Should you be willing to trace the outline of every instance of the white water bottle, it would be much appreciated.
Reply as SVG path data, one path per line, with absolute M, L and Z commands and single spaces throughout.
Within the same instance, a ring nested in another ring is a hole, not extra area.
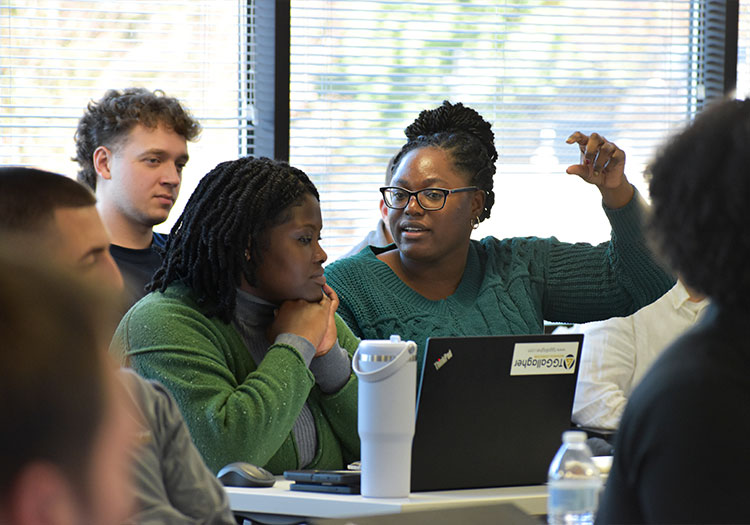
M 358 429 L 361 445 L 361 494 L 366 497 L 400 498 L 409 496 L 410 491 L 411 451 L 415 425 L 416 393 L 416 361 L 417 345 L 412 341 L 402 341 L 398 335 L 392 335 L 390 340 L 362 340 L 352 360 L 352 366 L 359 379 L 358 394 Z
M 548 503 L 547 507 L 548 525 L 575 525 L 594 524 L 602 483 L 599 470 L 593 460 L 591 451 L 585 441 L 587 436 L 585 432 L 579 431 L 565 431 L 562 437 L 563 443 L 551 463 L 548 472 Z

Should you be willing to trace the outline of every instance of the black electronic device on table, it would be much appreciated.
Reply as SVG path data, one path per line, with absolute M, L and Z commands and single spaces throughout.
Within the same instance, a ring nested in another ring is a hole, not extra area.
M 295 482 L 290 485 L 290 490 L 301 491 L 324 492 L 344 494 L 360 494 L 360 471 L 354 470 L 289 470 L 284 472 L 284 478 Z

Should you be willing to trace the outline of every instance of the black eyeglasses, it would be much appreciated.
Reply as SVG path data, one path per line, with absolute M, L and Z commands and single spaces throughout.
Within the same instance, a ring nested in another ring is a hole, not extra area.
M 427 188 L 414 192 L 405 189 L 400 187 L 381 187 L 380 190 L 383 196 L 383 199 L 387 207 L 393 209 L 405 209 L 408 205 L 412 197 L 415 197 L 418 204 L 426 211 L 437 211 L 444 207 L 448 195 L 455 193 L 474 191 L 479 189 L 474 186 L 460 188 L 453 189 L 435 188 Z

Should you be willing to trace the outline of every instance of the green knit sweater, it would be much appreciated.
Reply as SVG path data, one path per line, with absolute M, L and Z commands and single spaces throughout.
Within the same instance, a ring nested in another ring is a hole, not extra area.
M 637 193 L 624 208 L 605 210 L 612 227 L 611 241 L 599 245 L 562 243 L 554 238 L 542 239 L 536 237 L 500 239 L 489 237 L 470 243 L 466 267 L 458 287 L 452 295 L 442 300 L 429 300 L 406 285 L 376 254 L 392 248 L 366 248 L 354 256 L 336 261 L 325 268 L 327 281 L 340 297 L 339 313 L 356 335 L 364 339 L 383 339 L 395 334 L 417 343 L 420 369 L 426 340 L 430 336 L 527 334 L 542 332 L 544 320 L 576 323 L 627 315 L 657 299 L 673 285 L 674 279 L 655 263 L 644 239 L 642 223 L 646 205 Z
M 124 352 L 133 368 L 142 376 L 162 383 L 175 397 L 195 443 L 210 469 L 216 472 L 226 464 L 236 461 L 248 461 L 280 475 L 284 470 L 301 468 L 292 429 L 305 401 L 313 414 L 317 435 L 317 449 L 314 459 L 306 468 L 336 469 L 359 457 L 359 440 L 357 432 L 357 379 L 354 373 L 340 390 L 330 395 L 322 392 L 298 351 L 286 344 L 273 344 L 258 367 L 254 363 L 242 338 L 234 325 L 204 316 L 187 287 L 173 284 L 163 293 L 151 293 L 132 307 L 121 321 L 112 343 L 113 352 Z M 352 356 L 358 345 L 358 340 L 337 315 L 338 344 Z

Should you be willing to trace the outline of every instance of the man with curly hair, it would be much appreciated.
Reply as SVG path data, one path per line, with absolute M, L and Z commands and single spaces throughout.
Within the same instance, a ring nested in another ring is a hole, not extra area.
M 750 100 L 725 100 L 699 114 L 694 123 L 668 143 L 651 166 L 652 227 L 661 251 L 686 283 L 712 300 L 701 320 L 665 350 L 632 394 L 625 409 L 616 440 L 613 465 L 596 523 L 748 523 L 747 473 L 750 469 L 750 447 L 746 444 L 750 428 L 750 346 L 747 342 L 747 327 L 750 320 L 750 273 L 747 266 L 750 255 L 750 207 L 746 204 L 750 189 Z
M 112 237 L 111 252 L 124 276 L 130 305 L 145 294 L 144 287 L 162 262 L 159 253 L 165 242 L 165 236 L 153 232 L 153 227 L 165 221 L 178 195 L 183 168 L 188 161 L 187 141 L 195 140 L 202 128 L 177 99 L 167 96 L 161 91 L 151 91 L 141 88 L 129 88 L 122 91 L 110 90 L 98 101 L 89 103 L 80 121 L 75 135 L 76 147 L 76 160 L 80 167 L 77 179 L 95 191 L 98 203 L 97 208 Z

